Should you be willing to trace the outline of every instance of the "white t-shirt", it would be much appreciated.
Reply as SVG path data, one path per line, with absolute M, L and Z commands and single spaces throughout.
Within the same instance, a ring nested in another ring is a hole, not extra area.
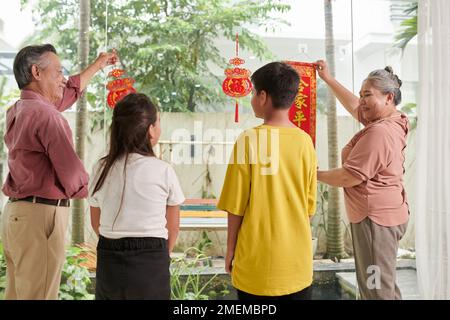
M 149 237 L 168 238 L 168 232 L 166 228 L 166 206 L 174 206 L 182 204 L 185 199 L 174 169 L 167 163 L 154 157 L 134 153 L 129 155 L 125 173 L 124 168 L 124 158 L 117 160 L 111 168 L 102 187 L 92 197 L 92 193 L 100 174 L 100 164 L 98 163 L 94 166 L 89 185 L 89 204 L 93 207 L 99 207 L 101 211 L 99 232 L 103 237 L 115 239 L 126 237 Z M 123 201 L 120 213 L 118 213 L 123 193 Z M 124 189 L 124 176 L 126 172 L 126 181 Z

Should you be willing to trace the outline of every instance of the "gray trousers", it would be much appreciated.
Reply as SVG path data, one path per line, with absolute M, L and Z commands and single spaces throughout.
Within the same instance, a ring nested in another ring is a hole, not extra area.
M 396 269 L 397 253 L 399 242 L 405 233 L 407 227 L 407 223 L 398 226 L 388 227 L 379 225 L 367 218 L 359 223 L 351 223 L 351 228 L 355 260 L 357 280 L 359 289 L 360 299 L 367 300 L 402 300 L 401 293 L 396 283 Z

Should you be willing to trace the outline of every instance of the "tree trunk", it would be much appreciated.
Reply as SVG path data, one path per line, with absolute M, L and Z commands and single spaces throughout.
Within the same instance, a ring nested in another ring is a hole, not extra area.
M 327 225 L 327 257 L 333 259 L 339 259 L 345 256 L 343 237 L 341 222 L 341 215 L 339 207 L 339 191 L 337 187 L 329 187 Z M 328 147 L 328 161 L 329 169 L 338 168 L 338 148 L 337 125 L 336 100 L 331 90 L 328 87 L 326 103 L 327 107 Z M 331 0 L 324 0 L 325 26 L 325 44 L 326 58 L 331 74 L 335 77 L 335 51 L 333 29 L 333 16 Z
M 89 37 L 90 15 L 90 0 L 79 0 L 80 17 L 79 40 L 79 47 L 78 51 L 79 57 L 80 71 L 86 68 L 88 63 L 89 49 Z M 83 94 L 78 101 L 77 106 L 75 144 L 77 153 L 82 162 L 84 162 L 85 154 L 86 131 L 87 127 L 87 99 L 85 94 Z M 84 199 L 76 199 L 73 201 L 72 224 L 72 245 L 80 244 L 84 242 L 84 223 L 85 203 Z
M 192 85 L 189 91 L 189 95 L 187 109 L 192 112 L 195 112 L 196 102 L 195 104 L 194 97 L 195 91 L 195 87 L 196 86 Z

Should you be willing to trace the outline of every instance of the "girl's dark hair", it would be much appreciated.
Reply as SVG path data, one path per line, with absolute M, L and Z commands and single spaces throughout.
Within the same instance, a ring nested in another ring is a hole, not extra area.
M 100 164 L 101 172 L 94 189 L 92 195 L 101 189 L 111 168 L 118 159 L 125 157 L 124 172 L 127 164 L 128 157 L 130 153 L 137 153 L 146 156 L 155 156 L 152 148 L 151 141 L 148 131 L 150 125 L 154 125 L 157 120 L 158 109 L 145 94 L 138 93 L 134 93 L 128 95 L 119 101 L 114 108 L 110 130 L 110 145 L 108 154 L 104 157 L 100 159 Z

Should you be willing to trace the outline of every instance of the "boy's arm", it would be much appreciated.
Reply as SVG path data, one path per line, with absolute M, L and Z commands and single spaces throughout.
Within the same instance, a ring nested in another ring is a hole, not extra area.
M 251 171 L 248 159 L 248 145 L 245 141 L 245 135 L 241 135 L 235 143 L 228 167 L 220 198 L 217 204 L 218 209 L 228 212 L 227 252 L 225 262 L 225 268 L 226 272 L 231 273 L 233 259 L 238 235 L 245 212 L 249 201 L 251 190 Z M 238 147 L 245 146 L 245 161 L 239 161 L 241 155 Z
M 227 273 L 231 273 L 235 249 L 237 241 L 237 237 L 239 232 L 243 217 L 244 216 L 239 216 L 228 212 L 228 222 L 227 245 L 227 250 L 225 264 L 225 269 Z
M 313 149 L 311 157 L 312 164 L 312 168 L 310 173 L 308 199 L 308 213 L 310 217 L 311 217 L 315 214 L 317 202 L 317 157 L 314 149 Z

